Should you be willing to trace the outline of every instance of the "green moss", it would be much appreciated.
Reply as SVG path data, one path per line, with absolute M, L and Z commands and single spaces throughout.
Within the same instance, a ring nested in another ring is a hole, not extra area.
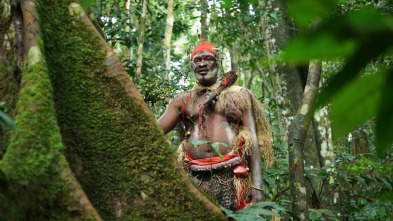
M 8 190 L 0 192 L 0 199 L 4 200 L 0 207 L 0 220 L 65 220 L 69 219 L 88 220 L 92 220 L 88 214 L 83 214 L 74 198 L 70 196 L 72 191 L 67 183 L 59 174 L 62 168 L 67 166 L 62 159 L 61 153 L 64 149 L 56 119 L 52 95 L 52 88 L 44 60 L 25 68 L 22 79 L 23 88 L 21 89 L 17 107 L 17 113 L 15 121 L 17 128 L 11 139 L 11 142 L 1 163 L 1 168 L 8 180 Z
M 73 23 L 73 19 L 68 13 L 68 6 L 72 1 L 55 2 L 47 0 L 41 0 L 39 4 L 39 13 L 41 17 L 45 48 L 51 80 L 53 84 L 57 115 L 66 149 L 67 159 L 89 198 L 101 216 L 105 220 L 115 220 L 114 207 L 122 208 L 121 220 L 219 220 L 223 218 L 209 216 L 202 202 L 195 200 L 180 177 L 176 169 L 170 162 L 172 158 L 172 153 L 161 131 L 154 127 L 149 126 L 149 117 L 143 111 L 126 93 L 123 87 L 124 83 L 105 73 L 105 56 L 95 34 L 82 23 Z
M 0 101 L 5 103 L 0 106 L 0 110 L 6 111 L 4 110 L 7 109 L 6 113 L 13 119 L 15 115 L 15 111 L 16 103 L 18 99 L 19 87 L 19 78 L 17 69 L 16 65 L 17 63 L 16 48 L 14 36 L 12 19 L 8 18 L 0 19 L 0 34 L 1 50 L 5 50 L 5 55 L 0 56 Z M 11 128 L 7 125 L 4 127 L 0 127 L 0 160 L 1 160 L 5 152 L 10 140 L 11 136 Z M 3 39 L 6 35 L 8 39 Z

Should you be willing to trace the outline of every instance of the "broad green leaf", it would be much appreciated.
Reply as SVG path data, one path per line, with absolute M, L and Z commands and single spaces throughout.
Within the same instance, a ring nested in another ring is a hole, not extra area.
M 193 140 L 191 143 L 193 144 L 195 148 L 199 145 L 209 143 L 211 143 L 211 141 L 196 140 Z
M 379 199 L 380 201 L 385 202 L 389 202 L 393 201 L 393 191 L 389 192 Z
M 227 144 L 220 142 L 216 142 L 212 144 L 211 145 L 220 157 L 222 161 L 223 159 L 224 161 L 224 159 L 219 149 L 219 145 L 222 145 L 226 147 L 228 146 Z
M 357 41 L 350 38 L 346 39 L 342 39 L 338 37 L 333 33 L 325 30 L 321 30 L 320 32 L 306 36 L 302 36 L 292 41 L 284 50 L 283 59 L 292 63 L 299 64 L 303 64 L 307 63 L 312 59 L 319 58 L 323 58 L 325 59 L 337 57 L 347 56 L 353 53 L 357 45 Z
M 324 18 L 329 16 L 332 9 L 337 7 L 337 0 L 317 0 L 319 1 L 311 0 L 292 0 L 288 1 L 288 8 L 289 12 L 294 19 L 297 24 L 302 27 L 306 27 L 315 20 L 319 18 Z
M 323 213 L 328 215 L 332 217 L 336 217 L 336 216 L 331 210 L 327 209 L 319 209 L 319 211 L 321 211 Z
M 16 129 L 16 126 L 13 120 L 6 114 L 2 111 L 0 109 L 0 118 L 5 121 L 8 125 L 10 125 L 13 131 L 17 130 Z
M 382 100 L 380 108 L 376 120 L 376 149 L 379 154 L 383 153 L 386 149 L 392 146 L 393 140 L 393 116 L 392 112 L 393 108 L 393 68 L 389 72 L 382 91 Z
M 386 78 L 386 73 L 378 73 L 376 74 L 371 74 L 353 81 L 340 92 L 339 92 L 335 98 L 331 108 L 331 121 L 333 137 L 336 141 L 340 137 L 346 134 L 357 127 L 360 124 L 368 120 L 377 113 L 381 100 L 382 87 Z
M 390 47 L 388 46 L 393 46 L 393 33 L 377 33 L 379 34 L 374 34 L 359 46 L 359 48 L 355 51 L 354 55 L 350 57 L 342 69 L 334 76 L 327 82 L 327 86 L 323 88 L 317 98 L 315 107 L 318 108 L 324 105 L 330 101 L 330 99 L 356 77 L 365 66 L 374 58 L 384 53 Z
M 390 190 L 388 191 L 392 191 L 392 186 L 386 179 L 382 178 L 380 178 L 376 177 L 376 178 L 378 181 L 384 183 L 382 184 L 386 184 L 384 185 Z
M 332 204 L 334 205 L 330 205 L 332 206 L 340 208 L 344 208 L 350 212 L 360 211 L 359 210 L 359 208 L 357 208 L 351 205 L 347 204 Z
M 239 213 L 235 212 L 235 213 L 232 211 L 222 207 L 220 207 L 221 210 L 225 212 L 227 218 L 232 218 L 238 221 L 249 221 L 255 220 L 260 221 L 264 221 L 265 219 L 261 217 L 254 214 L 246 213 Z
M 310 209 L 310 211 L 309 218 L 313 220 L 321 217 L 322 213 L 320 210 L 314 209 Z
M 277 213 L 267 209 L 259 208 L 254 208 L 248 207 L 245 209 L 239 210 L 234 213 L 238 214 L 243 213 L 253 214 L 257 214 L 269 216 L 275 216 L 279 217 L 281 216 Z
M 301 221 L 301 219 L 294 213 L 292 211 L 286 210 L 285 212 L 289 215 L 295 220 L 297 221 Z

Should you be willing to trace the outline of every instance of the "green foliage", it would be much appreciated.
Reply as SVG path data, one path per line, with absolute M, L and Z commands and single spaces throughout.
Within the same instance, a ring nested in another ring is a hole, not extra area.
M 259 203 L 251 204 L 251 205 L 244 209 L 234 212 L 230 210 L 220 207 L 225 213 L 227 218 L 231 218 L 235 219 L 239 221 L 258 220 L 264 221 L 266 217 L 276 216 L 277 217 L 281 218 L 281 216 L 277 213 L 272 211 L 272 209 L 274 209 L 278 211 L 285 211 L 285 209 L 277 205 L 276 205 L 272 202 L 261 202 Z
M 361 124 L 377 114 L 379 105 L 381 102 L 382 93 L 381 88 L 385 85 L 387 73 L 376 73 L 367 75 L 361 78 L 356 79 L 348 84 L 335 98 L 334 102 L 331 109 L 331 116 L 333 131 L 333 138 L 337 140 L 340 137 L 346 134 Z
M 310 218 L 312 220 L 321 220 L 319 219 L 323 218 L 323 220 L 332 220 L 336 221 L 340 220 L 336 218 L 336 216 L 331 210 L 327 209 L 310 209 L 309 219 Z
M 219 145 L 223 145 L 224 147 L 228 147 L 228 145 L 224 143 L 220 142 L 216 142 L 212 144 L 211 145 L 223 161 L 224 159 L 219 149 Z
M 366 7 L 361 10 L 343 15 L 323 22 L 316 30 L 293 41 L 287 48 L 286 54 L 283 56 L 288 60 L 294 62 L 305 62 L 311 59 L 326 59 L 339 56 L 346 59 L 346 62 L 342 69 L 327 82 L 327 86 L 324 87 L 318 97 L 316 107 L 320 107 L 327 104 L 332 98 L 337 104 L 332 105 L 332 122 L 333 138 L 337 139 L 371 117 L 376 117 L 376 143 L 378 152 L 383 153 L 393 142 L 393 138 L 391 135 L 393 132 L 393 118 L 390 113 L 393 103 L 393 98 L 388 94 L 392 94 L 392 75 L 393 69 L 388 69 L 386 74 L 380 73 L 366 77 L 362 80 L 355 80 L 359 74 L 372 60 L 385 55 L 393 45 L 393 32 L 391 28 L 393 25 L 393 17 L 389 15 L 383 15 L 382 11 L 371 7 Z M 355 110 L 354 114 L 349 109 Z
M 96 0 L 81 0 L 79 1 L 81 5 L 81 6 L 85 9 Z
M 207 144 L 208 144 L 216 151 L 219 156 L 220 156 L 221 160 L 224 160 L 223 155 L 222 156 L 221 152 L 219 148 L 219 145 L 224 145 L 222 146 L 227 147 L 228 145 L 224 143 L 220 142 L 216 142 L 211 144 L 211 141 L 195 140 L 194 139 L 191 143 L 193 144 L 196 149 L 198 145 Z
M 210 141 L 197 140 L 193 140 L 192 143 L 196 149 L 198 145 L 200 145 L 208 143 L 210 144 L 212 142 Z
M 332 10 L 337 7 L 337 0 L 322 0 L 318 1 L 308 0 L 292 0 L 288 1 L 288 8 L 289 12 L 296 23 L 301 27 L 307 27 L 313 22 L 318 19 L 324 19 L 328 18 L 331 14 Z

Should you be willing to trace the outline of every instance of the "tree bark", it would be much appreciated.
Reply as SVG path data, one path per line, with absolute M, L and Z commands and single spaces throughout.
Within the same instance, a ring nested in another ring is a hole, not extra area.
M 207 22 L 207 18 L 208 4 L 207 0 L 200 0 L 201 10 L 201 33 L 204 41 L 209 41 L 209 28 Z
M 100 220 L 124 220 L 128 219 L 143 220 L 226 220 L 219 207 L 202 194 L 177 164 L 173 154 L 156 122 L 112 50 L 101 37 L 80 6 L 71 0 L 55 1 L 39 0 L 37 6 L 40 20 L 35 16 L 25 16 L 31 36 L 26 39 L 26 67 L 23 74 L 23 89 L 20 93 L 16 123 L 18 128 L 0 166 L 9 181 L 9 191 L 0 190 L 0 200 L 7 203 L 0 203 L 0 219 L 23 220 L 29 219 L 40 220 Z M 38 36 L 39 27 L 43 27 L 42 41 L 30 40 Z M 68 163 L 81 186 L 79 186 L 68 169 Z M 23 5 L 34 6 L 31 1 L 25 1 Z M 61 154 L 64 150 L 67 162 Z M 33 11 L 29 7 L 25 13 Z M 90 206 L 86 197 L 91 201 Z
M 302 220 L 309 220 L 308 215 L 308 209 L 305 184 L 304 175 L 303 154 L 304 156 L 304 145 L 309 125 L 312 117 L 310 112 L 317 95 L 321 73 L 321 61 L 312 61 L 310 64 L 309 74 L 303 97 L 302 105 L 289 128 L 288 140 L 289 148 L 289 171 L 290 183 L 291 201 L 292 211 Z
M 231 70 L 236 71 L 237 73 L 238 66 L 237 57 L 236 59 L 237 55 L 237 50 L 236 45 L 237 44 L 233 43 L 232 44 L 229 51 L 230 55 Z
M 142 13 L 140 18 L 140 22 L 138 30 L 140 35 L 139 38 L 138 43 L 137 62 L 137 68 L 135 76 L 135 83 L 139 83 L 141 77 L 143 65 L 143 51 L 145 34 L 145 30 L 146 14 L 146 10 L 148 2 L 148 0 L 143 0 L 142 5 Z
M 171 39 L 173 27 L 174 19 L 174 14 L 173 10 L 174 6 L 174 0 L 168 0 L 167 15 L 165 33 L 165 37 L 163 43 L 163 47 L 165 51 L 164 55 L 165 67 L 166 71 L 167 69 L 167 78 L 170 79 L 169 75 L 170 63 Z
M 132 11 L 133 5 L 131 0 L 127 0 L 126 5 L 126 9 L 128 13 L 129 19 L 129 24 L 132 25 L 133 23 Z M 134 48 L 132 44 L 132 42 L 129 49 L 129 53 L 128 58 L 129 56 L 129 62 L 132 62 L 134 55 Z M 132 31 L 129 25 L 125 29 L 125 31 L 130 33 L 130 41 L 132 41 Z

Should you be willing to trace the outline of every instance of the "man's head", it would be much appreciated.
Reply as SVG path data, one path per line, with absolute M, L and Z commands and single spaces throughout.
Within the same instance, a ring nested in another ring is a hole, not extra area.
M 214 84 L 217 80 L 218 66 L 217 68 L 216 57 L 217 53 L 216 52 L 213 45 L 207 42 L 203 42 L 197 46 L 194 50 L 191 56 L 193 63 L 193 69 L 196 80 L 197 79 L 198 83 L 204 86 L 210 86 Z

